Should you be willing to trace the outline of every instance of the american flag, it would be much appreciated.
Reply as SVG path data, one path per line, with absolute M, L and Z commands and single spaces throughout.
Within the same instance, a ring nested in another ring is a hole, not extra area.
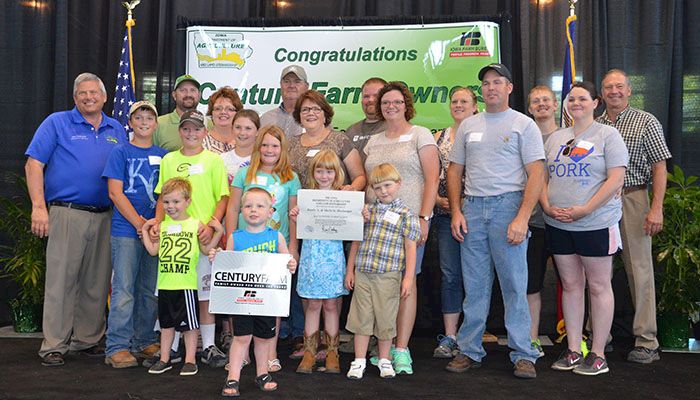
M 136 101 L 133 84 L 133 69 L 131 51 L 130 29 L 127 25 L 124 36 L 123 43 L 116 82 L 114 102 L 113 113 L 113 117 L 122 124 L 130 138 L 132 133 L 128 123 L 128 114 L 130 106 Z

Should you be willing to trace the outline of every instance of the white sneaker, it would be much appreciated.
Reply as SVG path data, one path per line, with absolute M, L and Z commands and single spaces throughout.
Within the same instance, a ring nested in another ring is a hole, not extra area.
M 366 366 L 366 363 L 357 361 L 352 361 L 347 376 L 348 379 L 360 379 L 363 377 Z
M 393 368 L 392 363 L 390 360 L 386 359 L 380 359 L 378 362 L 378 367 L 380 371 L 380 377 L 383 378 L 394 378 L 396 374 Z

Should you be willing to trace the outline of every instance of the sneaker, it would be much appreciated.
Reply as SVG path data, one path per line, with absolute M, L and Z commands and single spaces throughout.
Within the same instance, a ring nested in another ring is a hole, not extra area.
M 660 360 L 660 357 L 658 349 L 651 349 L 639 346 L 637 346 L 627 354 L 627 361 L 644 364 L 647 364 Z
M 583 362 L 583 355 L 580 353 L 574 352 L 568 349 L 566 349 L 560 356 L 558 360 L 554 362 L 551 366 L 552 369 L 562 371 L 568 371 L 572 370 Z
M 438 335 L 437 339 L 439 343 L 438 346 L 434 349 L 433 358 L 442 358 L 440 359 L 452 358 L 460 352 L 459 347 L 455 339 L 448 336 L 442 335 Z
M 574 373 L 582 375 L 593 376 L 609 372 L 609 369 L 605 358 L 599 357 L 595 352 L 589 352 L 589 353 L 580 365 L 576 366 L 573 370 Z
M 182 362 L 183 358 L 182 350 L 180 349 L 176 352 L 171 349 L 170 352 L 170 358 L 169 363 L 174 364 Z M 157 363 L 160 359 L 160 349 L 152 357 L 144 360 L 142 364 L 143 367 L 149 368 Z
M 197 364 L 193 363 L 184 363 L 184 364 L 180 372 L 181 377 L 182 376 L 191 376 L 197 374 L 198 370 Z
M 378 367 L 380 371 L 380 377 L 383 378 L 394 378 L 396 374 L 392 365 L 391 361 L 387 359 L 380 359 L 378 362 Z
M 371 365 L 376 366 L 378 366 L 378 347 L 375 347 L 374 352 L 370 349 L 370 358 L 369 360 Z M 394 360 L 396 356 L 396 349 L 393 343 L 390 349 L 390 356 L 392 360 Z
M 413 374 L 412 363 L 412 359 L 410 354 L 410 350 L 407 348 L 404 350 L 395 350 L 392 355 L 393 361 L 392 363 L 394 367 L 396 374 L 404 374 L 411 375 Z
M 538 351 L 538 357 L 543 357 L 545 354 L 542 347 L 541 342 L 539 338 L 532 341 L 531 340 L 531 345 L 532 349 Z
M 352 361 L 350 367 L 350 368 L 346 375 L 348 379 L 360 379 L 363 377 L 365 369 L 366 369 L 366 364 L 362 362 L 356 361 Z
M 220 337 L 220 341 L 221 349 L 224 353 L 228 353 L 228 351 L 230 348 L 232 341 L 232 334 L 229 332 L 221 332 Z
M 160 360 L 159 360 L 149 368 L 148 373 L 151 374 L 161 374 L 171 369 L 172 369 L 172 363 L 170 362 L 165 363 Z
M 455 358 L 449 362 L 445 369 L 450 372 L 461 373 L 466 371 L 469 369 L 475 369 L 480 367 L 481 363 L 473 360 L 464 354 L 460 353 L 455 356 Z
M 533 362 L 525 359 L 520 359 L 515 362 L 514 369 L 514 376 L 524 379 L 533 379 L 537 377 L 535 366 Z
M 201 362 L 214 368 L 223 368 L 228 361 L 228 357 L 217 347 L 215 345 L 211 345 L 203 351 L 200 358 Z

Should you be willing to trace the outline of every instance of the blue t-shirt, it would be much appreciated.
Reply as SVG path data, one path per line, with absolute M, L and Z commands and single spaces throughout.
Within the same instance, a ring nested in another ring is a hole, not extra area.
M 123 182 L 123 192 L 138 214 L 147 219 L 153 218 L 155 214 L 155 208 L 157 200 L 154 190 L 158 182 L 160 161 L 167 151 L 157 146 L 152 146 L 148 148 L 142 148 L 129 143 L 125 143 L 114 148 L 109 157 L 102 176 L 105 178 L 118 180 Z M 136 228 L 115 208 L 112 219 L 111 230 L 111 236 L 138 238 Z
M 76 107 L 69 111 L 57 112 L 48 116 L 38 128 L 24 155 L 45 163 L 44 180 L 46 202 L 61 201 L 99 207 L 110 205 L 106 181 L 101 177 L 109 154 L 116 145 L 128 142 L 124 128 L 115 120 L 102 113 L 102 120 L 97 130 L 84 118 Z
M 249 232 L 244 229 L 240 229 L 233 232 L 232 234 L 234 241 L 234 251 L 264 253 L 278 253 L 279 248 L 278 244 L 279 232 L 267 226 L 264 231 L 256 233 Z

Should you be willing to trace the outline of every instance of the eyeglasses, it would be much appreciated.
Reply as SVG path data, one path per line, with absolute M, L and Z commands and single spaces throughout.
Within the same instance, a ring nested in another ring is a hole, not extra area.
M 573 138 L 566 142 L 565 147 L 562 152 L 562 155 L 565 156 L 569 156 L 571 152 L 575 146 L 574 144 L 575 138 Z
M 303 107 L 300 109 L 300 113 L 304 114 L 311 113 L 318 114 L 322 112 L 322 109 L 319 107 Z
M 388 105 L 394 105 L 392 106 L 398 107 L 405 104 L 405 101 L 403 100 L 395 100 L 391 101 L 381 101 L 381 106 L 386 107 L 390 106 Z
M 219 112 L 226 111 L 230 113 L 234 113 L 238 110 L 234 107 L 214 106 L 216 107 L 213 107 L 213 111 Z

